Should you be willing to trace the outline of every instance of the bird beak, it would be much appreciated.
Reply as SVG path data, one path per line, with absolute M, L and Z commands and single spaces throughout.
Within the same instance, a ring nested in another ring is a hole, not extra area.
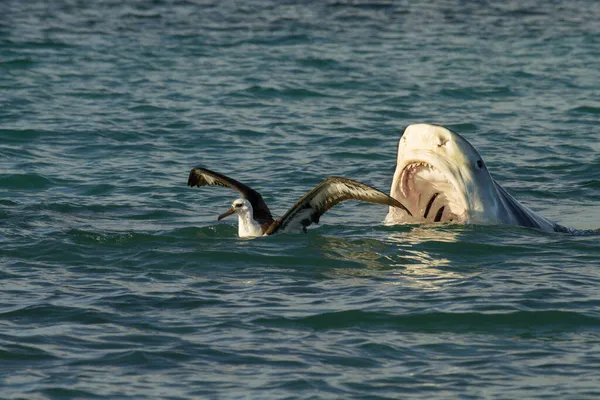
M 224 213 L 220 215 L 219 215 L 217 220 L 219 221 L 224 218 L 235 213 L 235 209 L 232 207 Z

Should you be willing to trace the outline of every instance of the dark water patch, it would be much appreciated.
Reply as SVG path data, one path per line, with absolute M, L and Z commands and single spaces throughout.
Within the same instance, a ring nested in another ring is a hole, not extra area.
M 135 220 L 149 220 L 164 219 L 168 219 L 177 218 L 181 216 L 181 214 L 164 210 L 148 210 L 147 212 L 134 214 L 129 216 L 130 219 Z
M 240 130 L 237 130 L 230 133 L 237 135 L 238 136 L 250 138 L 262 138 L 266 136 L 270 136 L 271 135 L 267 132 L 258 130 L 248 129 L 244 129 Z
M 318 138 L 311 142 L 311 145 L 316 146 L 332 146 L 339 147 L 339 142 L 343 139 L 331 135 L 330 136 L 326 136 Z
M 327 96 L 320 92 L 301 88 L 280 88 L 266 87 L 257 85 L 253 85 L 241 91 L 238 91 L 232 94 L 238 96 L 249 96 L 257 98 L 282 98 L 291 100 L 296 99 L 327 97 Z
M 8 189 L 25 189 L 29 190 L 42 189 L 46 189 L 51 187 L 55 184 L 51 179 L 39 174 L 35 174 L 18 174 L 0 175 L 0 187 Z
M 498 98 L 513 97 L 518 95 L 513 90 L 508 87 L 464 87 L 466 88 L 444 89 L 439 91 L 439 95 L 461 100 L 472 100 L 484 97 L 491 97 Z
M 27 362 L 46 361 L 58 359 L 57 357 L 48 352 L 36 347 L 23 345 L 11 344 L 4 344 L 0 346 L 0 359 L 5 363 L 21 362 L 25 361 Z
M 52 385 L 46 385 L 48 386 L 39 389 L 38 388 L 39 392 L 47 396 L 51 399 L 79 399 L 88 398 L 92 399 L 99 398 L 104 398 L 104 396 L 95 393 L 91 391 L 81 389 L 77 389 L 70 387 L 52 387 Z
M 167 129 L 174 129 L 172 130 L 187 129 L 193 127 L 193 123 L 189 121 L 185 121 L 181 120 L 180 121 L 176 121 L 168 124 L 164 126 Z
M 50 39 L 46 39 L 42 41 L 31 41 L 27 40 L 23 41 L 19 40 L 10 39 L 5 42 L 15 45 L 15 47 L 22 51 L 31 50 L 63 50 L 74 49 L 78 46 L 62 41 Z
M 462 133 L 471 132 L 476 132 L 480 129 L 479 128 L 476 124 L 470 123 L 461 123 L 457 124 L 449 124 L 445 125 L 448 129 L 452 130 L 455 132 L 464 132 Z
M 102 99 L 115 99 L 123 96 L 127 96 L 127 94 L 122 92 L 114 91 L 96 91 L 96 92 L 88 90 L 78 90 L 76 91 L 65 92 L 60 95 L 74 98 L 95 100 Z
M 578 184 L 586 188 L 596 189 L 600 189 L 600 180 L 586 180 L 588 181 L 583 181 Z
M 169 351 L 143 350 L 129 350 L 112 352 L 93 359 L 93 364 L 97 366 L 113 366 L 118 365 L 122 368 L 138 368 L 145 371 L 154 370 L 163 370 L 171 368 L 176 368 L 180 362 L 184 362 L 190 358 L 188 354 L 181 353 L 176 351 Z M 79 366 L 89 364 L 89 360 L 71 363 L 75 366 Z
M 0 62 L 0 69 L 7 69 L 11 70 L 16 69 L 24 69 L 29 68 L 35 65 L 35 63 L 32 59 L 28 58 L 17 58 L 19 59 L 6 60 L 2 61 L 1 59 Z
M 377 139 L 369 138 L 352 137 L 344 140 L 339 143 L 339 147 L 358 147 L 362 148 L 366 147 L 371 148 L 376 148 L 382 146 L 382 141 Z
M 10 207 L 20 205 L 17 202 L 5 199 L 0 199 L 0 204 L 1 206 L 5 206 Z
M 231 238 L 235 237 L 234 232 L 237 232 L 237 228 L 232 225 L 226 224 L 218 224 L 200 228 L 196 227 L 179 228 L 169 231 L 165 231 L 161 233 L 162 235 L 171 236 L 175 238 L 185 238 L 197 240 L 202 239 L 217 238 L 222 237 L 227 238 Z
M 249 39 L 244 40 L 240 42 L 232 44 L 234 46 L 250 44 L 251 45 L 262 45 L 278 47 L 279 46 L 291 46 L 314 42 L 314 38 L 309 35 L 305 34 L 288 34 L 286 35 L 280 35 L 258 36 L 253 37 Z
M 333 159 L 356 160 L 379 160 L 383 157 L 379 152 L 363 152 L 359 153 L 344 151 L 341 152 L 333 152 L 328 154 L 327 156 Z
M 114 192 L 119 187 L 112 184 L 105 183 L 101 183 L 103 184 L 86 185 L 85 190 L 81 193 L 86 196 L 98 196 L 107 195 Z
M 75 243 L 81 245 L 97 245 L 127 248 L 132 246 L 144 248 L 146 245 L 153 249 L 155 246 L 179 244 L 187 243 L 189 245 L 200 241 L 205 245 L 209 245 L 211 239 L 217 240 L 211 243 L 217 244 L 222 240 L 241 240 L 237 238 L 237 227 L 225 224 L 218 224 L 218 225 L 199 228 L 194 227 L 178 228 L 171 230 L 167 230 L 147 232 L 137 231 L 113 232 L 106 232 L 78 229 L 72 229 L 66 232 L 67 237 Z M 159 219 L 165 218 L 162 213 Z M 197 251 L 195 248 L 188 251 Z
M 579 114 L 591 114 L 596 115 L 600 114 L 600 107 L 588 106 L 578 106 L 580 107 L 576 107 L 569 110 L 570 113 Z
M 473 333 L 512 334 L 517 331 L 548 332 L 573 332 L 581 330 L 600 330 L 600 318 L 570 311 L 521 311 L 510 313 L 495 314 L 430 312 L 425 314 L 395 315 L 386 313 L 357 310 L 324 313 L 300 318 L 277 317 L 256 319 L 252 322 L 260 325 L 321 331 L 353 328 L 366 331 L 391 329 L 403 331 Z
M 408 119 L 412 117 L 412 112 L 408 111 L 404 111 L 399 109 L 391 109 L 383 107 L 378 107 L 377 109 L 372 111 L 373 117 L 368 119 L 377 119 L 383 117 L 399 120 Z
M 103 297 L 102 304 L 110 307 L 120 313 L 140 313 L 157 311 L 172 310 L 189 311 L 200 310 L 207 307 L 228 307 L 227 301 L 216 296 L 201 298 L 203 299 L 191 297 L 193 294 L 172 296 L 168 298 L 154 294 L 150 294 L 145 296 L 125 294 L 117 296 Z M 192 332 L 194 328 L 190 326 L 184 329 Z M 183 330 L 178 328 L 178 333 L 184 333 Z M 176 328 L 172 326 L 169 328 Z
M 339 1 L 335 1 L 327 4 L 328 7 L 335 8 L 353 8 L 367 10 L 374 10 L 378 11 L 383 10 L 388 10 L 395 7 L 395 3 L 386 1 L 378 2 L 353 2 Z
M 301 65 L 307 67 L 312 67 L 321 69 L 325 69 L 325 70 L 333 68 L 337 68 L 341 65 L 339 62 L 333 59 L 327 58 L 322 58 L 311 57 L 307 58 L 299 59 L 296 61 Z
M 0 313 L 0 320 L 10 321 L 12 323 L 17 323 L 22 325 L 50 323 L 66 320 L 76 321 L 77 323 L 88 324 L 106 324 L 111 322 L 113 317 L 109 314 L 82 308 L 62 306 L 43 303 L 27 306 L 14 310 Z
M 54 132 L 40 130 L 28 129 L 0 129 L 0 137 L 4 140 L 11 142 L 28 142 L 41 136 L 46 136 L 53 135 L 56 133 Z
M 135 106 L 128 108 L 128 110 L 137 113 L 163 113 L 168 111 L 170 110 L 164 109 L 166 108 L 150 105 L 137 105 L 139 106 Z
M 542 16 L 546 16 L 549 14 L 543 10 L 539 8 L 533 8 L 521 7 L 514 9 L 507 9 L 508 7 L 504 8 L 503 6 L 494 7 L 497 12 L 498 11 L 507 16 L 513 17 Z
M 142 19 L 140 20 L 149 19 L 153 20 L 156 19 L 160 19 L 163 17 L 161 13 L 151 12 L 145 12 L 137 11 L 135 12 L 128 12 L 121 15 L 122 18 L 131 19 Z
M 82 215 L 94 213 L 100 214 L 104 214 L 108 213 L 112 215 L 120 215 L 133 214 L 137 212 L 140 206 L 119 204 L 85 204 L 85 200 L 80 203 L 67 202 L 53 203 L 36 203 L 29 205 L 25 208 L 28 211 L 50 211 L 65 214 L 77 214 Z

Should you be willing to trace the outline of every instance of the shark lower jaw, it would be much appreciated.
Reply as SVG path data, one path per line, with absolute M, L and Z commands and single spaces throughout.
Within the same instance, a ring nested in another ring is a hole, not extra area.
M 439 222 L 456 223 L 465 223 L 468 218 L 468 213 L 461 195 L 447 175 L 439 169 L 424 161 L 415 161 L 406 164 L 402 169 L 391 190 L 391 196 L 404 203 L 412 213 L 413 217 L 396 213 L 390 210 L 389 222 L 404 223 L 435 223 Z

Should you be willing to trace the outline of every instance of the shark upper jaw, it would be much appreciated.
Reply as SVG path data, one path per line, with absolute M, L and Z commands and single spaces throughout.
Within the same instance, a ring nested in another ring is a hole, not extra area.
M 414 216 L 399 213 L 391 207 L 385 221 L 389 224 L 446 222 L 453 223 L 498 223 L 498 209 L 496 187 L 479 154 L 468 142 L 459 135 L 441 126 L 422 124 L 408 126 L 399 142 L 397 166 L 390 191 L 390 195 L 407 206 Z

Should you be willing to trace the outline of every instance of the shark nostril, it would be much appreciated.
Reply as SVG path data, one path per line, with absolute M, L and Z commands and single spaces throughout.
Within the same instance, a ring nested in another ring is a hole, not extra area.
M 477 165 L 479 169 L 483 168 L 483 164 L 484 166 L 482 159 L 480 159 L 477 161 Z
M 438 147 L 442 147 L 446 145 L 448 141 L 448 139 L 439 138 L 438 141 Z

